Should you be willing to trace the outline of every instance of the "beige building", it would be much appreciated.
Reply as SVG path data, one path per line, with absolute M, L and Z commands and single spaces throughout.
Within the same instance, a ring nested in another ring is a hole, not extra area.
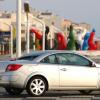
M 76 33 L 80 30 L 81 31 L 83 36 L 87 33 L 86 32 L 90 31 L 91 26 L 89 24 L 85 23 L 76 23 L 70 20 L 66 19 L 62 19 L 61 24 L 61 29 L 65 32 L 66 36 L 68 33 L 68 29 L 70 25 L 73 25 L 74 29 L 75 37 L 76 35 Z

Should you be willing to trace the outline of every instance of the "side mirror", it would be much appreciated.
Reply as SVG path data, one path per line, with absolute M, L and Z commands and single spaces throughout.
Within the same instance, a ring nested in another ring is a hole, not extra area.
M 95 63 L 93 61 L 91 64 L 91 67 L 96 67 Z

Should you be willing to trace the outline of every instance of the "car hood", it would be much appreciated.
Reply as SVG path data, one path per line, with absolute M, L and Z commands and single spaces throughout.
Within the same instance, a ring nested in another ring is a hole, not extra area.
M 0 73 L 5 72 L 6 69 L 9 64 L 32 64 L 36 62 L 33 61 L 21 60 L 17 60 L 13 61 L 0 61 Z

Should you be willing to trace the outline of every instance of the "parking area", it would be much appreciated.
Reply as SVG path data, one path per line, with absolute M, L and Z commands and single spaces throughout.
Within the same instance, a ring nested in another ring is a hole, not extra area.
M 47 92 L 44 96 L 38 97 L 32 97 L 25 92 L 27 91 L 24 91 L 21 95 L 17 96 L 18 95 L 12 96 L 9 95 L 5 92 L 4 88 L 0 88 L 0 100 L 100 100 L 100 91 L 93 91 L 91 94 L 87 95 L 83 95 L 81 94 L 77 91 L 51 91 Z

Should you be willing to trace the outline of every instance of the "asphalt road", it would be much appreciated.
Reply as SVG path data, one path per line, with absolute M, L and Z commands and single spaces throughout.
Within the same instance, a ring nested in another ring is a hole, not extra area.
M 44 96 L 40 97 L 33 97 L 27 94 L 25 90 L 21 95 L 17 96 L 12 96 L 8 95 L 4 89 L 5 88 L 0 88 L 0 100 L 100 100 L 100 91 L 93 91 L 91 94 L 87 95 L 83 95 L 79 93 L 81 92 L 75 91 L 51 91 L 47 92 Z

